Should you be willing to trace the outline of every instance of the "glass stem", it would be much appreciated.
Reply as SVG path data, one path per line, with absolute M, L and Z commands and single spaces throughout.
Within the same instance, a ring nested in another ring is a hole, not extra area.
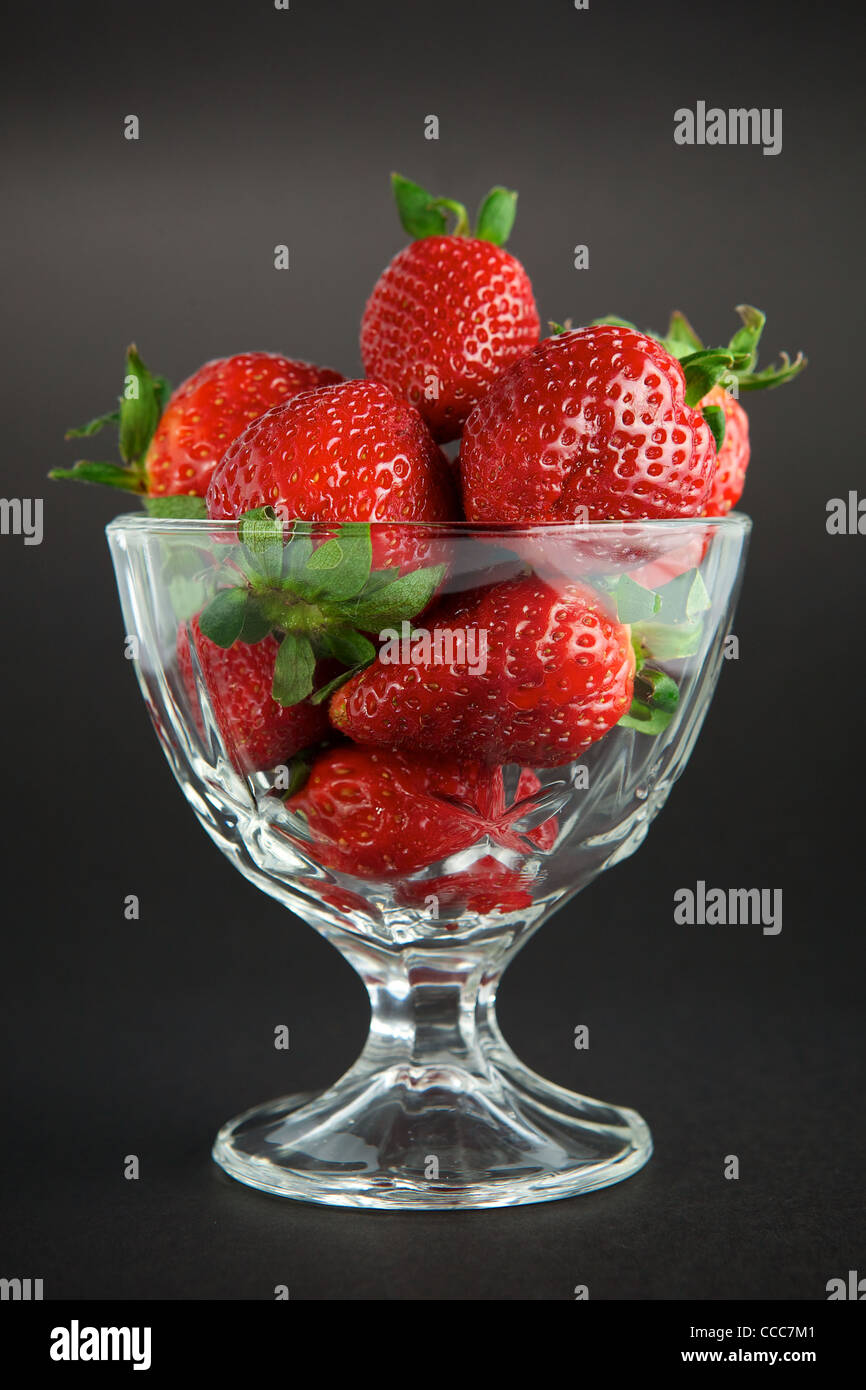
M 369 1037 L 356 1066 L 368 1071 L 397 1066 L 420 1070 L 454 1068 L 480 1076 L 490 1073 L 490 1054 L 500 1040 L 494 1009 L 496 992 L 505 962 L 498 953 L 483 949 L 453 951 L 420 946 L 391 951 L 372 949 L 366 944 L 349 948 L 342 942 L 343 950 L 361 975 L 370 996 L 372 1015 Z

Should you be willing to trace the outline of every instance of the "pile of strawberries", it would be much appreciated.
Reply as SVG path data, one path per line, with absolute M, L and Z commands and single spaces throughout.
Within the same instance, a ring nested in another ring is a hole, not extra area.
M 504 246 L 514 221 L 517 195 L 495 187 L 481 205 L 473 234 L 464 207 L 394 175 L 393 186 L 401 221 L 412 240 L 380 275 L 363 314 L 360 345 L 367 378 L 345 381 L 336 371 L 261 351 L 208 362 L 171 394 L 131 347 L 119 407 L 70 434 L 88 436 L 117 423 L 122 464 L 82 462 L 53 474 L 139 493 L 148 509 L 161 516 L 238 521 L 229 581 L 178 629 L 177 662 L 196 710 L 196 682 L 204 681 L 226 748 L 244 774 L 292 766 L 286 804 L 303 818 L 321 864 L 361 878 L 404 877 L 485 839 L 528 856 L 552 846 L 557 824 L 531 814 L 540 783 L 529 768 L 567 765 L 633 711 L 637 693 L 654 718 L 670 694 L 604 593 L 579 582 L 550 582 L 520 565 L 468 592 L 441 594 L 449 565 L 444 523 L 467 521 L 517 528 L 535 524 L 723 516 L 741 497 L 749 456 L 748 421 L 736 394 L 789 381 L 805 366 L 802 356 L 758 372 L 755 358 L 765 316 L 751 307 L 740 308 L 741 326 L 727 347 L 706 349 L 680 313 L 661 337 L 613 316 L 542 338 L 530 277 Z M 466 662 L 393 664 L 381 661 L 377 634 L 421 616 L 426 630 L 477 629 L 486 635 L 486 669 L 471 673 Z M 521 907 L 530 899 L 521 873 L 488 856 L 465 875 L 424 882 L 438 897 L 483 911 Z M 509 806 L 503 769 L 511 763 L 523 768 Z

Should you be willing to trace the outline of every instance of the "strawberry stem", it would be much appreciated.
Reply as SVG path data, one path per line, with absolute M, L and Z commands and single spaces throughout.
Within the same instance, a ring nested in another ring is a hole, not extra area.
M 93 462 L 80 460 L 70 469 L 51 469 L 48 476 L 55 480 L 70 480 L 112 487 L 143 496 L 147 491 L 146 479 L 143 470 L 136 466 L 125 467 L 109 462 Z
M 456 219 L 455 224 L 450 234 L 457 236 L 468 236 L 470 232 L 470 226 L 466 207 L 457 201 L 446 198 L 435 198 L 432 202 L 432 207 L 441 208 L 452 213 Z

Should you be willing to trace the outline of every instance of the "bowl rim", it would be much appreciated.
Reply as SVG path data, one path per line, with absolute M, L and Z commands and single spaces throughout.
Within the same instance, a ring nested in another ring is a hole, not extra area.
M 607 536 L 619 534 L 628 537 L 648 533 L 656 535 L 714 529 L 748 534 L 754 524 L 746 513 L 731 511 L 724 516 L 629 520 L 609 520 L 570 522 L 504 523 L 500 522 L 379 520 L 368 522 L 306 522 L 304 518 L 286 519 L 286 526 L 298 522 L 324 528 L 348 525 L 365 525 L 407 531 L 426 530 L 445 537 L 574 538 L 600 532 Z M 143 511 L 120 514 L 105 526 L 108 537 L 122 534 L 224 536 L 236 534 L 237 519 L 213 520 L 206 518 L 172 518 L 155 516 Z

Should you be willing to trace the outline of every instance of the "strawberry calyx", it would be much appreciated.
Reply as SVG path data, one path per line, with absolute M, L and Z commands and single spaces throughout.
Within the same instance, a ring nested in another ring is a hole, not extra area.
M 702 407 L 702 414 L 713 435 L 717 455 L 724 442 L 726 427 L 725 413 L 722 407 L 716 405 Z
M 794 378 L 807 366 L 807 360 L 800 351 L 792 361 L 787 352 L 780 353 L 780 362 L 757 371 L 758 348 L 767 317 L 761 310 L 749 305 L 738 305 L 735 309 L 741 320 L 741 326 L 734 334 L 726 348 L 712 351 L 727 351 L 735 358 L 729 372 L 738 390 L 772 389 Z M 665 336 L 656 335 L 668 351 L 680 360 L 685 370 L 685 363 L 705 349 L 693 327 L 680 311 L 674 311 Z
M 615 603 L 618 620 L 630 625 L 632 646 L 635 654 L 635 672 L 633 698 L 629 711 L 618 720 L 619 725 L 649 735 L 657 735 L 666 729 L 678 707 L 679 691 L 677 680 L 653 663 L 674 661 L 692 655 L 698 650 L 703 632 L 703 615 L 711 606 L 711 601 L 699 568 L 693 567 L 653 591 L 625 574 L 600 581 L 600 585 Z
M 792 361 L 786 352 L 780 353 L 780 362 L 756 371 L 758 347 L 766 320 L 763 311 L 749 305 L 739 305 L 736 310 L 742 323 L 725 347 L 706 348 L 683 312 L 674 310 L 665 335 L 648 330 L 647 335 L 659 341 L 668 353 L 679 361 L 686 379 L 685 402 L 692 408 L 697 407 L 717 383 L 737 396 L 741 390 L 771 389 L 793 379 L 806 367 L 807 360 L 800 351 Z M 701 406 L 701 412 L 714 437 L 717 454 L 721 448 L 725 437 L 725 412 L 719 405 Z M 634 323 L 615 315 L 608 315 L 591 321 L 593 326 L 613 325 L 641 332 Z M 564 331 L 559 325 L 552 326 L 555 334 Z
M 780 362 L 757 371 L 758 347 L 766 321 L 766 314 L 753 306 L 741 304 L 735 308 L 742 324 L 725 347 L 707 349 L 682 311 L 673 311 L 665 335 L 648 329 L 647 335 L 656 338 L 669 353 L 680 361 L 687 378 L 694 383 L 693 397 L 700 384 L 700 372 L 710 383 L 708 390 L 719 381 L 737 390 L 771 389 L 793 379 L 808 365 L 802 351 L 792 360 L 786 352 L 780 352 Z M 633 323 L 613 314 L 592 321 L 594 326 L 614 325 L 640 331 Z M 732 360 L 717 373 L 713 359 L 721 360 L 722 355 Z M 696 405 L 702 397 L 690 400 L 687 392 L 687 404 Z
M 368 635 L 412 619 L 428 604 L 446 572 L 443 564 L 401 573 L 399 568 L 372 570 L 371 523 L 344 523 L 327 539 L 314 546 L 313 523 L 293 522 L 286 537 L 284 523 L 269 506 L 248 511 L 238 522 L 239 543 L 226 562 L 243 581 L 220 589 L 198 617 L 203 634 L 224 649 L 239 641 L 253 646 L 272 633 L 279 638 L 271 695 L 281 706 L 290 706 L 309 698 L 317 705 L 376 658 L 378 648 Z M 334 659 L 346 669 L 323 686 L 314 688 L 315 670 L 320 659 Z
M 149 445 L 169 399 L 171 389 L 166 377 L 150 373 L 141 358 L 134 343 L 127 349 L 124 385 L 116 408 L 66 432 L 66 439 L 89 438 L 111 425 L 117 425 L 118 447 L 123 464 L 103 461 L 79 460 L 69 469 L 50 470 L 49 477 L 112 487 L 137 495 L 143 499 L 146 509 L 156 515 L 187 518 L 206 516 L 204 499 L 191 496 L 169 497 L 150 497 L 145 460 Z
M 512 230 L 516 214 L 517 193 L 500 186 L 493 187 L 482 201 L 477 214 L 474 232 L 471 227 L 465 205 L 449 198 L 432 195 L 421 186 L 395 172 L 391 174 L 391 184 L 402 226 L 414 240 L 447 235 L 470 237 L 487 241 L 498 246 L 504 246 Z M 449 234 L 448 227 L 448 214 L 453 215 L 455 222 Z

